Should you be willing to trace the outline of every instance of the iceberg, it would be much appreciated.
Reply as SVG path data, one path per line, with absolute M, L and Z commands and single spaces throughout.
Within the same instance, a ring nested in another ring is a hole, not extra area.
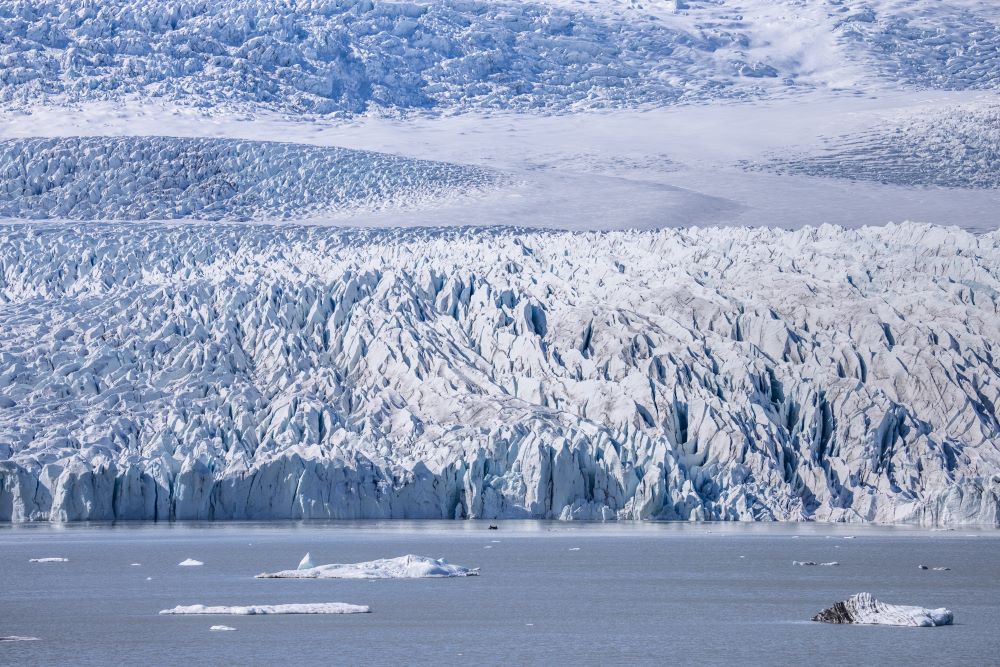
M 29 559 L 29 562 L 36 563 L 47 563 L 68 562 L 69 560 L 68 558 L 58 557 L 46 557 L 42 558 L 33 558 Z
M 10 636 L 0 636 L 0 642 L 9 642 L 32 641 L 39 641 L 39 638 L 31 636 L 20 636 L 12 635 Z
M 255 578 L 343 579 L 393 579 L 438 578 L 474 576 L 479 574 L 478 568 L 467 568 L 451 564 L 445 560 L 419 556 L 413 554 L 394 558 L 347 564 L 335 564 L 321 565 L 305 569 L 288 570 L 258 574 Z
M 310 569 L 316 567 L 312 560 L 309 552 L 308 551 L 298 564 L 297 570 Z
M 289 614 L 346 614 L 369 613 L 371 609 L 367 606 L 335 602 L 330 603 L 312 603 L 265 605 L 231 606 L 207 606 L 198 604 L 186 606 L 178 606 L 160 611 L 159 615 L 266 615 Z
M 899 605 L 884 603 L 874 598 L 870 593 L 861 592 L 822 611 L 813 617 L 812 621 L 837 624 L 854 624 L 928 627 L 950 625 L 953 621 L 953 614 L 949 609 L 943 608 L 931 609 L 914 606 Z
M 188 567 L 197 566 L 201 566 L 205 564 L 201 561 L 195 559 L 189 558 L 177 564 L 179 566 Z
M 213 625 L 209 628 L 211 632 L 212 631 L 235 631 L 236 629 L 232 627 L 224 625 Z

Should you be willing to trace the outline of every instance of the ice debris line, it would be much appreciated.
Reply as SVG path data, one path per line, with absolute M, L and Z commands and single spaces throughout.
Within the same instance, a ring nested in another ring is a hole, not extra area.
M 854 624 L 930 627 L 953 624 L 953 613 L 946 608 L 930 609 L 913 606 L 887 604 L 876 599 L 869 593 L 863 592 L 837 603 L 813 617 L 813 621 L 837 624 Z
M 507 183 L 507 177 L 489 169 L 401 157 L 375 152 L 264 141 L 162 137 L 75 137 L 0 140 L 0 217 L 28 219 L 119 220 L 171 219 L 244 220 L 331 217 L 364 211 L 421 207 L 483 192 Z
M 237 606 L 208 606 L 202 605 L 178 606 L 160 611 L 159 615 L 244 615 L 299 614 L 346 614 L 369 613 L 371 609 L 367 606 L 335 602 L 333 603 L 315 603 Z
M 478 568 L 467 568 L 449 563 L 445 560 L 419 556 L 410 554 L 402 557 L 347 564 L 332 564 L 315 566 L 304 568 L 300 565 L 298 569 L 258 574 L 256 578 L 345 579 L 393 579 L 438 578 L 474 576 L 479 574 Z
M 847 230 L 827 226 L 797 230 L 718 228 L 582 234 L 509 230 L 348 230 L 302 226 L 24 224 L 0 225 L 0 520 L 379 518 L 476 518 L 802 520 L 905 522 L 928 524 L 1000 524 L 999 363 L 1000 236 L 914 224 Z

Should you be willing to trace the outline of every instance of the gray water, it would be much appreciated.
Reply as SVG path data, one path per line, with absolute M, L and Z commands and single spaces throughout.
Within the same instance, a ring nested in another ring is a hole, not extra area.
M 502 522 L 496 532 L 479 522 L 370 522 L 366 523 L 7 526 L 0 529 L 0 636 L 29 635 L 40 641 L 0 643 L 0 664 L 143 665 L 242 664 L 869 664 L 1000 664 L 1000 531 L 965 529 L 939 533 L 916 529 L 818 525 L 560 524 L 544 522 Z M 482 568 L 479 578 L 361 581 L 253 579 L 257 572 L 294 568 L 307 550 L 317 564 L 368 560 L 412 553 Z M 860 590 L 889 602 L 953 609 L 957 624 L 940 628 L 837 626 L 808 622 L 813 613 Z M 159 616 L 157 611 L 180 604 L 272 604 L 295 602 L 343 602 L 370 605 L 372 614 L 328 616 Z M 840 567 L 797 567 L 791 560 L 840 561 Z M 68 563 L 34 564 L 28 558 L 69 557 Z M 204 567 L 177 567 L 186 557 L 204 561 Z M 920 564 L 952 567 L 948 572 L 919 571 Z M 209 632 L 212 624 L 235 626 L 236 632 Z

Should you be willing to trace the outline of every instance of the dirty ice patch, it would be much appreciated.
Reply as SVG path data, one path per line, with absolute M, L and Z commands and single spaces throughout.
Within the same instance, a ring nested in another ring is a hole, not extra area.
M 347 564 L 328 564 L 305 569 L 298 569 L 259 574 L 256 578 L 350 579 L 400 579 L 457 577 L 474 576 L 479 574 L 478 568 L 467 568 L 449 563 L 445 560 L 419 556 L 410 554 L 402 557 Z
M 113 220 L 282 220 L 370 210 L 417 207 L 487 190 L 506 182 L 504 175 L 492 170 L 350 149 L 262 141 L 144 136 L 116 137 L 29 138 L 0 141 L 0 217 L 31 219 Z

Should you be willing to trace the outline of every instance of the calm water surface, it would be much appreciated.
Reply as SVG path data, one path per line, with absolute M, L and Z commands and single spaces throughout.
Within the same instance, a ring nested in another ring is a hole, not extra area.
M 497 532 L 478 522 L 372 522 L 368 523 L 7 526 L 0 529 L 0 635 L 30 635 L 40 641 L 0 644 L 0 664 L 50 665 L 335 664 L 771 664 L 1000 664 L 1000 531 L 968 529 L 940 532 L 914 529 L 816 525 L 560 524 L 544 522 L 502 522 Z M 307 550 L 317 564 L 359 561 L 415 553 L 482 568 L 480 577 L 413 581 L 256 580 L 254 573 L 294 568 Z M 859 591 L 869 591 L 884 601 L 953 609 L 957 625 L 940 628 L 897 628 L 823 625 L 807 621 L 818 610 Z M 371 605 L 372 614 L 335 616 L 158 616 L 157 611 L 180 604 L 269 604 L 304 602 L 343 602 Z M 840 567 L 795 567 L 791 560 L 839 561 Z M 28 558 L 69 557 L 68 563 L 34 564 Z M 204 567 L 177 567 L 186 557 L 204 561 Z M 920 564 L 952 567 L 948 572 L 919 571 Z M 236 632 L 209 632 L 212 624 L 235 626 Z

